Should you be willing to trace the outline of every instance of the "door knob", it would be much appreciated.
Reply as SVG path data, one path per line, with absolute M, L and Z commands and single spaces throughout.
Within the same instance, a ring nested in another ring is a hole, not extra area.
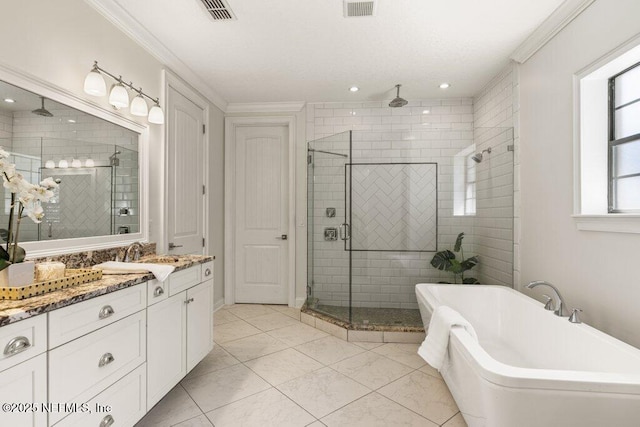
M 279 237 L 275 237 L 278 239 L 283 240 L 287 240 L 288 238 L 289 237 L 285 234 L 283 234 Z
M 184 246 L 182 245 L 176 245 L 173 243 L 169 243 L 169 250 L 171 250 L 175 248 L 179 248 Z

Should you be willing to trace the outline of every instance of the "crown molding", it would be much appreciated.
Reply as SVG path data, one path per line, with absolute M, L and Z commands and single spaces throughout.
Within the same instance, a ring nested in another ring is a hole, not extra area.
M 252 103 L 233 103 L 227 104 L 226 113 L 272 113 L 295 112 L 301 111 L 305 107 L 305 102 L 301 101 L 302 102 L 274 102 Z
M 596 0 L 565 0 L 544 22 L 513 52 L 510 58 L 519 63 L 524 63 L 563 29 L 574 19 Z
M 134 41 L 146 50 L 163 64 L 207 98 L 207 99 L 224 112 L 227 107 L 228 102 L 194 72 L 140 23 L 115 1 L 105 0 L 84 0 L 94 9 Z

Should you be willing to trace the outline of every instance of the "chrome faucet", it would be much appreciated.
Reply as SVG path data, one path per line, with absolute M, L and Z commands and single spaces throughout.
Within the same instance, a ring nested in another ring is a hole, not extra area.
M 138 242 L 133 242 L 126 248 L 123 261 L 128 262 L 132 261 L 131 257 L 130 256 L 130 251 L 134 249 L 133 260 L 134 261 L 136 261 L 140 259 L 141 250 L 142 248 L 142 244 Z
M 542 285 L 548 286 L 553 290 L 555 294 L 554 305 L 553 304 L 554 310 L 554 314 L 558 316 L 565 317 L 564 310 L 565 303 L 559 291 L 555 286 L 548 282 L 544 281 L 533 281 L 526 285 L 527 289 L 532 289 L 537 286 Z M 549 301 L 547 301 L 545 308 L 550 309 Z

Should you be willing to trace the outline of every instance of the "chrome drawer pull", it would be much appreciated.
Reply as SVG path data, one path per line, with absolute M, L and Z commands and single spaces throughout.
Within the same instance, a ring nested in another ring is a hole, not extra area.
M 9 341 L 4 350 L 4 356 L 12 356 L 22 352 L 26 350 L 31 346 L 30 342 L 28 338 L 23 336 L 18 336 Z
M 108 427 L 114 424 L 115 420 L 114 419 L 111 415 L 106 415 L 102 420 L 99 426 L 100 427 Z
M 114 356 L 110 353 L 106 353 L 100 358 L 98 366 L 101 367 L 103 367 L 115 361 L 115 360 Z
M 103 319 L 107 318 L 111 316 L 115 313 L 114 309 L 109 305 L 103 306 L 99 313 L 99 319 Z
M 211 273 L 211 269 L 207 268 L 204 273 L 204 275 L 208 277 L 209 276 L 210 276 L 212 272 Z
M 153 292 L 154 297 L 158 297 L 164 294 L 165 292 L 163 288 L 159 286 L 155 288 L 154 293 Z

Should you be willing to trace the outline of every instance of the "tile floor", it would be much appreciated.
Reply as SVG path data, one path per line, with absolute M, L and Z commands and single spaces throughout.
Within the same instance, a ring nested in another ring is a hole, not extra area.
M 431 427 L 460 427 L 466 425 L 441 376 L 416 355 L 418 344 L 370 343 L 346 342 L 300 322 L 300 311 L 285 306 L 235 305 L 219 309 L 214 316 L 215 349 L 151 410 L 135 427 L 220 427 L 261 426 L 287 427 L 306 426 L 391 427 L 408 426 Z

